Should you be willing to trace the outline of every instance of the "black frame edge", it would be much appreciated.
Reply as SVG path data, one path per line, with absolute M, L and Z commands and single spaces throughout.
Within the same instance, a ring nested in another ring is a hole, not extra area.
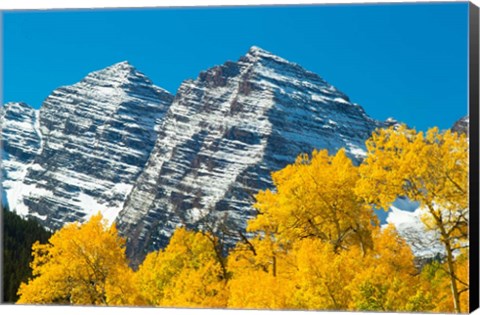
M 469 8 L 469 135 L 470 147 L 469 162 L 470 172 L 469 183 L 470 233 L 470 239 L 469 290 L 469 311 L 472 312 L 479 307 L 479 242 L 479 8 L 470 1 Z

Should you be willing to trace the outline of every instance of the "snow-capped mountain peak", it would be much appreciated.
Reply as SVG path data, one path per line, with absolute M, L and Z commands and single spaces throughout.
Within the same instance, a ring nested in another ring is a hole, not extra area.
M 244 58 L 248 60 L 255 61 L 253 62 L 258 61 L 261 59 L 266 59 L 275 60 L 276 62 L 283 63 L 290 63 L 290 62 L 276 55 L 272 54 L 272 53 L 257 46 L 252 46 L 248 51 Z
M 94 87 L 102 87 L 121 88 L 127 85 L 136 84 L 149 85 L 153 84 L 149 78 L 146 75 L 139 71 L 127 61 L 123 61 L 90 73 L 81 81 L 77 85 L 85 84 Z
M 252 207 L 254 195 L 261 189 L 272 188 L 270 173 L 292 163 L 299 153 L 310 153 L 315 149 L 327 149 L 333 153 L 344 146 L 349 155 L 358 161 L 365 155 L 364 143 L 374 129 L 384 125 L 367 116 L 360 106 L 352 104 L 346 96 L 315 74 L 294 63 L 254 46 L 236 62 L 230 61 L 202 72 L 196 80 L 188 80 L 181 85 L 165 119 L 150 158 L 127 200 L 124 208 L 119 214 L 117 221 L 122 233 L 131 236 L 128 248 L 130 257 L 141 257 L 146 251 L 163 246 L 179 223 L 198 229 L 221 221 L 233 232 L 244 229 L 247 220 L 256 214 Z
M 54 229 L 60 227 L 67 222 L 83 220 L 100 211 L 113 222 L 118 212 L 122 209 L 124 201 L 131 189 L 134 181 L 143 168 L 157 137 L 158 128 L 173 99 L 173 95 L 156 86 L 144 75 L 127 62 L 122 62 L 89 74 L 82 80 L 74 85 L 61 87 L 52 92 L 35 115 L 28 112 L 21 114 L 23 120 L 36 118 L 29 124 L 35 126 L 35 133 L 31 131 L 38 141 L 38 150 L 31 158 L 22 176 L 17 177 L 15 186 L 4 187 L 11 209 L 26 216 L 35 216 L 47 226 Z M 12 145 L 4 147 L 4 153 L 8 155 L 15 154 L 15 149 Z M 4 129 L 1 134 L 11 143 L 12 136 Z M 11 123 L 11 119 L 5 116 L 7 125 Z

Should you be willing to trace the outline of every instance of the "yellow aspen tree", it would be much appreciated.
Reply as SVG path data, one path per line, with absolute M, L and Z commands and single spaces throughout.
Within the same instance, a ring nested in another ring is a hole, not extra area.
M 280 241 L 284 238 L 290 240 L 309 238 L 316 238 L 332 244 L 334 252 L 338 252 L 352 244 L 360 244 L 365 252 L 371 245 L 370 229 L 376 220 L 371 207 L 354 193 L 357 181 L 360 177 L 358 170 L 342 149 L 337 154 L 332 156 L 325 150 L 313 152 L 311 158 L 305 154 L 300 155 L 293 164 L 273 173 L 272 177 L 276 190 L 269 190 L 261 191 L 257 194 L 255 207 L 260 214 L 249 223 L 248 231 L 269 231 L 276 234 L 276 238 Z
M 264 309 L 285 309 L 292 308 L 289 302 L 295 283 L 295 275 L 292 269 L 294 267 L 290 260 L 287 251 L 283 248 L 270 237 L 256 237 L 244 243 L 238 243 L 236 247 L 230 251 L 228 258 L 228 269 L 231 276 L 228 283 L 229 292 L 228 307 L 233 308 Z
M 350 308 L 356 310 L 381 311 L 407 311 L 409 307 L 409 302 L 417 293 L 418 272 L 414 264 L 414 256 L 409 246 L 397 233 L 394 226 L 390 225 L 382 230 L 379 228 L 374 231 L 373 236 L 374 248 L 366 257 L 359 261 L 354 278 L 347 287 L 353 295 L 350 301 Z M 419 306 L 420 307 L 425 307 L 425 303 Z
M 245 238 L 230 253 L 228 259 L 228 269 L 230 273 L 228 306 L 236 308 L 334 310 L 421 310 L 432 306 L 416 295 L 424 292 L 417 288 L 418 272 L 414 264 L 414 258 L 410 248 L 392 227 L 381 230 L 369 204 L 355 193 L 360 174 L 356 168 L 341 149 L 336 155 L 330 156 L 327 151 L 313 152 L 312 157 L 300 154 L 295 163 L 271 175 L 277 189 L 262 191 L 256 196 L 259 215 L 248 222 L 247 231 L 255 236 L 249 239 Z M 253 287 L 250 283 L 260 283 Z
M 357 194 L 363 197 L 368 202 L 386 210 L 398 196 L 404 196 L 419 202 L 421 207 L 428 209 L 428 215 L 422 218 L 427 228 L 437 230 L 445 250 L 452 297 L 455 312 L 459 313 L 468 310 L 461 305 L 458 278 L 456 272 L 454 252 L 467 245 L 468 233 L 468 141 L 465 135 L 460 135 L 448 131 L 441 133 L 437 128 L 433 128 L 424 133 L 401 126 L 377 131 L 366 143 L 368 155 L 360 167 L 361 178 L 356 189 Z
M 364 256 L 359 246 L 354 246 L 336 253 L 335 252 L 332 244 L 315 238 L 308 238 L 296 241 L 290 255 L 295 258 L 296 272 L 293 279 L 295 279 L 295 290 L 291 296 L 290 304 L 295 308 L 313 310 L 348 310 L 351 297 L 351 292 L 347 289 L 355 275 L 359 271 L 358 267 Z
M 109 306 L 146 306 L 147 304 L 137 286 L 135 272 L 130 267 L 121 265 L 123 266 L 117 266 L 116 272 L 112 274 L 109 280 L 106 284 L 106 301 Z
M 122 286 L 122 283 L 112 283 L 120 277 L 119 273 L 129 269 L 124 249 L 124 240 L 118 236 L 117 230 L 114 225 L 109 226 L 99 213 L 84 224 L 75 223 L 67 225 L 52 235 L 47 244 L 35 243 L 32 248 L 34 257 L 31 266 L 33 270 L 33 278 L 29 279 L 28 283 L 22 283 L 19 289 L 19 304 L 33 303 L 38 304 L 70 304 L 93 305 L 108 305 L 107 287 Z
M 224 272 L 214 247 L 213 236 L 200 232 L 189 231 L 184 228 L 179 228 L 174 232 L 167 247 L 163 250 L 149 253 L 137 272 L 136 277 L 140 292 L 148 305 L 186 307 L 226 307 L 227 303 L 226 280 Z
M 448 269 L 448 265 L 435 260 L 425 266 L 422 270 L 419 281 L 422 287 L 422 291 L 429 292 L 432 296 L 432 306 L 431 310 L 435 312 L 450 313 L 455 311 L 454 304 L 451 296 L 450 281 Z M 468 305 L 469 301 L 468 288 L 469 261 L 468 256 L 468 252 L 465 251 L 456 257 L 455 267 L 461 305 Z
M 450 313 L 454 312 L 454 305 L 451 296 L 450 281 L 445 264 L 438 261 L 437 259 L 423 266 L 418 282 L 422 292 L 426 292 L 431 300 L 431 307 L 429 310 L 436 312 Z M 412 299 L 411 303 L 416 304 L 415 299 Z M 412 307 L 412 311 L 419 310 Z
M 455 274 L 457 278 L 457 281 L 459 284 L 460 305 L 469 305 L 469 291 L 468 293 L 469 285 L 469 256 L 468 251 L 464 250 L 456 259 L 456 270 Z

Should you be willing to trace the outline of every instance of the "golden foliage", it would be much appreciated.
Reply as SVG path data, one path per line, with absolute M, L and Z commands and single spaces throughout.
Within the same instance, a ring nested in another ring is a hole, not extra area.
M 431 310 L 435 312 L 450 313 L 455 312 L 455 306 L 452 298 L 451 283 L 451 279 L 449 274 L 448 265 L 446 262 L 441 262 L 436 260 L 427 265 L 423 268 L 418 280 L 423 291 L 430 295 Z M 469 294 L 468 290 L 469 276 L 469 259 L 467 251 L 464 251 L 456 257 L 455 264 L 455 275 L 457 278 L 460 304 L 463 309 L 467 309 L 469 304 Z
M 115 226 L 108 226 L 99 214 L 84 224 L 71 224 L 56 232 L 46 244 L 33 245 L 33 278 L 19 287 L 20 303 L 50 303 L 112 305 L 135 305 L 193 307 L 219 307 L 265 309 L 350 310 L 379 311 L 423 311 L 446 312 L 465 310 L 468 303 L 468 254 L 467 243 L 468 212 L 467 205 L 468 144 L 466 138 L 449 132 L 440 133 L 434 128 L 423 135 L 403 126 L 375 132 L 367 144 L 368 156 L 360 166 L 355 166 L 342 149 L 332 156 L 326 150 L 300 155 L 294 163 L 272 174 L 275 190 L 260 191 L 256 196 L 255 207 L 260 213 L 247 224 L 250 237 L 244 237 L 226 256 L 219 246 L 220 240 L 210 233 L 190 231 L 185 228 L 176 229 L 165 249 L 148 254 L 138 270 L 134 271 L 128 266 L 124 251 L 124 240 L 118 236 Z M 419 269 L 415 264 L 411 249 L 392 226 L 380 227 L 371 205 L 387 209 L 398 196 L 405 196 L 427 208 L 429 213 L 423 218 L 426 226 L 439 232 L 447 253 L 445 261 L 435 260 Z
M 293 249 L 292 254 L 295 258 L 296 269 L 297 271 L 295 276 L 296 282 L 295 290 L 292 295 L 292 308 L 316 310 L 320 309 L 335 310 L 348 310 L 351 297 L 351 293 L 347 286 L 353 281 L 357 269 L 356 267 L 362 259 L 363 255 L 359 247 L 353 247 L 335 254 L 333 245 L 318 239 L 311 238 L 301 240 L 296 243 Z
M 397 128 L 380 129 L 366 142 L 368 155 L 360 167 L 362 177 L 356 190 L 359 195 L 382 208 L 387 209 L 392 202 L 399 196 L 404 196 L 420 202 L 422 206 L 441 205 L 442 209 L 455 212 L 468 208 L 468 141 L 465 135 L 461 135 L 447 131 L 441 134 L 437 128 L 433 128 L 424 133 L 402 126 Z
M 440 239 L 444 246 L 455 311 L 459 313 L 464 309 L 461 307 L 460 292 L 454 257 L 455 251 L 465 246 L 468 239 L 468 141 L 465 135 L 461 135 L 448 131 L 440 133 L 437 128 L 432 128 L 425 133 L 401 127 L 378 130 L 367 142 L 368 155 L 360 167 L 361 178 L 358 182 L 355 192 L 368 202 L 385 209 L 399 196 L 405 196 L 412 200 L 419 201 L 420 205 L 428 210 L 427 214 L 422 219 L 427 228 L 438 231 Z
M 276 188 L 275 192 L 268 190 L 259 192 L 256 197 L 257 201 L 255 205 L 260 214 L 249 223 L 248 230 L 253 232 L 258 231 L 273 232 L 278 240 L 291 240 L 313 237 L 332 243 L 335 252 L 345 248 L 352 244 L 361 244 L 364 250 L 372 246 L 370 234 L 372 223 L 377 222 L 372 209 L 353 192 L 360 177 L 358 170 L 346 155 L 344 150 L 340 150 L 335 156 L 330 156 L 326 150 L 313 152 L 311 159 L 306 155 L 300 155 L 294 164 L 272 174 L 273 181 Z
M 248 241 L 248 244 L 242 243 L 238 243 L 234 250 L 231 251 L 228 258 L 228 269 L 231 274 L 228 284 L 229 288 L 229 293 L 228 306 L 234 308 L 267 309 L 281 309 L 290 308 L 289 299 L 294 284 L 295 274 L 292 268 L 291 258 L 283 248 L 270 238 L 257 237 Z
M 64 304 L 99 305 L 107 305 L 109 300 L 119 300 L 113 296 L 108 295 L 107 289 L 114 280 L 120 289 L 124 284 L 118 281 L 128 268 L 124 250 L 124 240 L 120 238 L 114 225 L 109 226 L 99 213 L 83 225 L 74 223 L 66 226 L 57 232 L 50 238 L 49 243 L 44 245 L 37 243 L 33 245 L 33 261 L 31 265 L 33 270 L 33 278 L 29 280 L 27 284 L 23 283 L 19 288 L 20 304 L 28 303 L 43 304 L 47 303 Z
M 374 250 L 367 256 L 363 259 L 361 268 L 358 268 L 355 277 L 350 285 L 352 292 L 352 300 L 350 304 L 350 309 L 376 311 L 407 311 L 409 299 L 416 293 L 416 276 L 417 271 L 414 265 L 414 257 L 409 246 L 406 243 L 397 233 L 392 225 L 390 225 L 382 230 L 376 230 L 374 234 Z
M 274 309 L 345 310 L 363 310 L 378 311 L 411 310 L 410 301 L 418 291 L 417 272 L 413 262 L 413 254 L 404 240 L 398 236 L 392 225 L 383 230 L 372 228 L 374 248 L 365 254 L 358 244 L 336 253 L 332 244 L 318 238 L 307 238 L 291 241 L 289 248 L 278 244 L 270 238 L 256 238 L 251 240 L 249 244 L 239 244 L 229 255 L 229 270 L 233 275 L 229 282 L 229 297 L 228 306 L 233 308 Z M 261 286 L 251 284 L 261 282 Z
M 148 254 L 136 274 L 139 288 L 149 305 L 192 307 L 225 307 L 227 297 L 225 288 L 226 282 L 224 278 L 222 267 L 214 247 L 213 236 L 206 233 L 188 231 L 184 228 L 178 228 L 172 236 L 169 244 L 164 250 Z

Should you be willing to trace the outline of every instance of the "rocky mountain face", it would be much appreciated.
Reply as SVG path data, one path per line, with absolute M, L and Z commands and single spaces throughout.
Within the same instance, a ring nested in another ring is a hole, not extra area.
M 468 137 L 469 133 L 469 117 L 468 115 L 463 117 L 462 118 L 455 122 L 451 129 L 453 132 L 462 133 L 466 134 Z
M 360 106 L 351 102 L 347 96 L 312 72 L 257 47 L 253 47 L 235 63 L 230 61 L 201 73 L 196 79 L 184 81 L 174 96 L 154 85 L 147 77 L 125 62 L 92 73 L 76 85 L 58 88 L 45 101 L 38 112 L 19 102 L 6 105 L 1 112 L 4 147 L 3 158 L 4 186 L 11 209 L 25 216 L 34 216 L 50 229 L 57 229 L 67 222 L 87 219 L 99 210 L 111 221 L 116 221 L 120 231 L 128 240 L 128 255 L 137 262 L 149 251 L 164 246 L 178 224 L 196 228 L 228 231 L 227 241 L 234 242 L 255 212 L 253 208 L 254 196 L 259 190 L 273 187 L 270 174 L 293 162 L 299 153 L 310 153 L 315 149 L 327 149 L 332 153 L 343 147 L 357 163 L 365 154 L 364 142 L 375 128 L 393 125 L 396 121 L 379 122 L 369 117 Z
M 292 163 L 299 153 L 310 153 L 315 149 L 327 149 L 333 153 L 344 146 L 350 156 L 359 161 L 364 154 L 364 143 L 375 128 L 388 125 L 371 119 L 360 106 L 350 102 L 348 97 L 316 75 L 297 65 L 256 47 L 252 47 L 247 54 L 236 62 L 228 62 L 201 73 L 196 80 L 187 80 L 180 87 L 160 129 L 158 138 L 149 160 L 144 168 L 117 219 L 121 231 L 129 237 L 128 252 L 130 257 L 141 257 L 147 252 L 165 245 L 176 226 L 181 225 L 197 228 L 217 229 L 221 226 L 232 235 L 227 238 L 232 242 L 254 214 L 253 197 L 259 190 L 273 187 L 270 173 Z
M 4 107 L 0 108 L 0 118 L 2 134 L 2 148 L 1 173 L 3 193 L 5 194 L 2 199 L 15 200 L 18 198 L 19 187 L 26 173 L 29 166 L 37 155 L 41 146 L 41 137 L 38 122 L 38 112 L 24 103 L 7 103 Z
M 124 200 L 130 191 L 135 180 L 142 170 L 156 141 L 158 128 L 173 98 L 170 93 L 153 85 L 149 79 L 126 62 L 122 62 L 102 70 L 90 74 L 77 84 L 57 89 L 46 99 L 38 113 L 23 104 L 24 111 L 16 116 L 22 125 L 11 120 L 8 115 L 12 106 L 6 106 L 5 125 L 20 128 L 25 126 L 22 132 L 12 136 L 8 128 L 1 131 L 6 141 L 4 148 L 6 165 L 14 163 L 19 155 L 28 163 L 23 176 L 17 176 L 15 189 L 10 185 L 4 185 L 10 207 L 22 215 L 34 216 L 49 228 L 56 229 L 69 222 L 87 219 L 90 215 L 101 211 L 105 217 L 113 221 L 123 206 Z M 30 143 L 34 144 L 29 151 L 25 149 Z M 11 172 L 7 169 L 7 178 L 12 177 Z M 17 141 L 22 145 L 17 150 Z

